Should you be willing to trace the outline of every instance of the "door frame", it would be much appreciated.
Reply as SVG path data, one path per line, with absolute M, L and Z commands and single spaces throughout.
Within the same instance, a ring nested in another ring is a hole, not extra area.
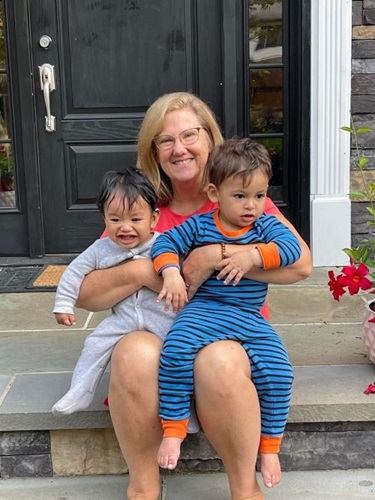
M 29 0 L 19 0 L 15 2 L 8 0 L 9 15 L 13 17 L 16 29 L 10 31 L 8 40 L 15 46 L 15 64 L 18 77 L 18 88 L 14 89 L 18 95 L 21 123 L 21 136 L 16 147 L 21 154 L 24 177 L 24 184 L 17 187 L 25 193 L 25 208 L 27 220 L 29 248 L 29 256 L 32 258 L 44 256 L 44 238 L 41 205 L 41 191 L 36 122 L 35 94 L 39 89 L 35 89 L 31 55 L 32 43 L 32 36 L 29 23 Z

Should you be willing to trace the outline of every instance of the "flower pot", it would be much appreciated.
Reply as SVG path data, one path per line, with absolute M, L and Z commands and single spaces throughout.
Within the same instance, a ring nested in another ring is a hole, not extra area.
M 363 338 L 364 344 L 368 354 L 370 360 L 375 364 L 375 322 L 369 321 L 375 319 L 375 298 L 365 304 L 365 311 L 363 323 Z

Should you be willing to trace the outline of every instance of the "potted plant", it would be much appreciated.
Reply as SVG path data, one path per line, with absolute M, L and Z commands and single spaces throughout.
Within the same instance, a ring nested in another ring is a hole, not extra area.
M 338 301 L 347 292 L 351 295 L 360 294 L 365 302 L 365 310 L 363 322 L 364 329 L 363 334 L 364 343 L 370 360 L 375 364 L 375 295 L 371 299 L 371 294 L 375 294 L 375 183 L 368 175 L 366 168 L 369 162 L 367 158 L 361 156 L 358 143 L 358 135 L 373 132 L 368 126 L 355 129 L 352 118 L 350 127 L 342 127 L 342 130 L 350 133 L 355 147 L 355 154 L 356 164 L 360 173 L 361 189 L 350 193 L 351 198 L 368 202 L 366 209 L 369 217 L 366 223 L 369 228 L 368 236 L 361 241 L 360 245 L 355 248 L 344 248 L 343 251 L 348 255 L 350 263 L 342 268 L 337 275 L 331 269 L 328 273 L 329 278 L 328 285 L 334 299 Z

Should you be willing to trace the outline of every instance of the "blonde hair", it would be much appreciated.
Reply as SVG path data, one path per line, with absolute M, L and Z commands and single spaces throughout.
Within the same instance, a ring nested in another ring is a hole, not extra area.
M 171 183 L 168 177 L 162 170 L 159 165 L 157 158 L 157 150 L 153 140 L 159 134 L 163 127 L 166 114 L 173 111 L 189 108 L 196 114 L 201 125 L 207 132 L 211 144 L 211 148 L 223 144 L 223 138 L 221 132 L 214 115 L 210 108 L 200 99 L 196 96 L 187 92 L 177 92 L 163 95 L 156 100 L 150 107 L 146 113 L 139 132 L 138 139 L 138 150 L 137 167 L 143 171 L 155 187 L 160 204 L 167 204 L 173 200 L 173 191 Z

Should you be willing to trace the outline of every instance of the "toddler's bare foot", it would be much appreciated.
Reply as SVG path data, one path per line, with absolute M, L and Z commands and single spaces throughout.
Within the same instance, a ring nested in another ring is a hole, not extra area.
M 158 451 L 157 458 L 158 463 L 160 467 L 171 470 L 176 468 L 177 464 L 180 454 L 180 450 L 182 439 L 173 437 L 165 437 L 162 441 Z
M 280 463 L 278 454 L 268 453 L 261 453 L 261 473 L 265 487 L 272 488 L 278 484 L 281 480 L 282 475 Z

